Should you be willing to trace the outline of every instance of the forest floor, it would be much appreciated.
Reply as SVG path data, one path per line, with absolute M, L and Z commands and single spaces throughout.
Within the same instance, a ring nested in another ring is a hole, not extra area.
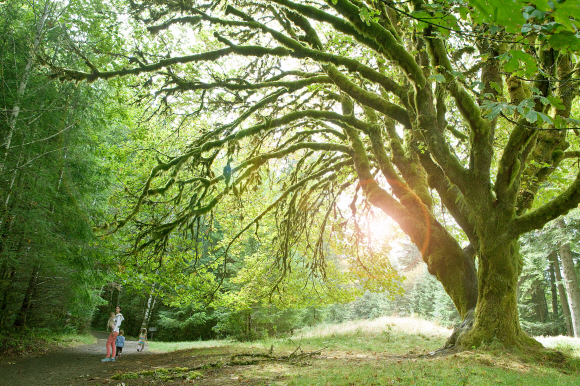
M 94 332 L 98 343 L 70 348 L 54 350 L 32 357 L 0 357 L 0 384 L 14 386 L 61 385 L 179 385 L 186 384 L 209 385 L 462 385 L 580 385 L 580 374 L 573 363 L 548 364 L 543 361 L 524 360 L 523 356 L 492 349 L 461 352 L 443 356 L 428 354 L 442 345 L 450 331 L 427 322 L 409 318 L 380 318 L 372 321 L 343 323 L 339 325 L 321 326 L 299 332 L 289 339 L 273 339 L 250 343 L 219 341 L 168 343 L 154 342 L 143 352 L 136 352 L 136 340 L 127 340 L 122 358 L 113 363 L 100 363 L 105 354 L 106 333 Z M 580 351 L 580 340 L 561 337 L 542 339 L 543 345 L 564 351 L 572 362 L 577 362 Z

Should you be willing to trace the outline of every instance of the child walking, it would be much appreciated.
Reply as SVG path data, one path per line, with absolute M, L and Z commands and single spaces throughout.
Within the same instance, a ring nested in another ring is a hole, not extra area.
M 119 336 L 117 336 L 116 341 L 116 355 L 118 359 L 121 356 L 125 341 L 124 332 L 125 331 L 121 330 L 119 332 Z
M 145 328 L 141 328 L 140 332 L 138 345 L 137 347 L 137 351 L 143 351 L 145 344 L 147 341 L 147 329 Z

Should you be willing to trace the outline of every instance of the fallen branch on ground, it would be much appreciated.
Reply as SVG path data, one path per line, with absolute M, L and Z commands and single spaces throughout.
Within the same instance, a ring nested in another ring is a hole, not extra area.
M 112 377 L 112 379 L 133 379 L 142 378 L 150 376 L 155 377 L 163 381 L 167 381 L 180 378 L 193 380 L 203 376 L 198 370 L 215 369 L 227 366 L 248 366 L 271 361 L 292 361 L 321 354 L 320 353 L 328 347 L 325 347 L 319 350 L 308 352 L 304 352 L 299 345 L 290 355 L 284 356 L 272 356 L 273 348 L 272 346 L 268 354 L 252 353 L 246 353 L 236 354 L 230 357 L 230 361 L 226 362 L 222 362 L 208 363 L 190 368 L 182 367 L 168 368 L 170 369 L 162 368 L 132 373 L 120 373 Z M 235 359 L 244 357 L 257 358 L 261 359 L 239 360 Z

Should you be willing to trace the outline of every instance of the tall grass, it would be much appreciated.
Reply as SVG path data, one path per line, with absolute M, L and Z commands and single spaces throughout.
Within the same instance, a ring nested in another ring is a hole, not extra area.
M 563 336 L 539 336 L 534 338 L 544 345 L 544 347 L 554 349 L 562 352 L 573 357 L 580 358 L 580 339 L 571 337 Z
M 338 324 L 328 324 L 324 323 L 316 326 L 299 330 L 295 336 L 305 338 L 319 338 L 336 335 L 348 335 L 364 333 L 366 335 L 379 335 L 385 332 L 394 332 L 410 334 L 420 334 L 434 338 L 447 338 L 451 333 L 451 329 L 441 326 L 433 322 L 418 318 L 410 317 L 385 316 L 370 320 L 363 320 L 349 321 Z

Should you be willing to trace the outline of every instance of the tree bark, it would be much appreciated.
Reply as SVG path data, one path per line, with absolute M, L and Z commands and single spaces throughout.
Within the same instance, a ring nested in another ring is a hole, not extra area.
M 545 296 L 545 292 L 539 279 L 535 279 L 532 285 L 533 289 L 532 295 L 532 299 L 535 305 L 536 313 L 538 318 L 541 323 L 546 323 L 548 316 L 548 309 Z
M 477 304 L 473 318 L 473 325 L 471 329 L 467 328 L 458 337 L 457 343 L 464 347 L 478 347 L 482 344 L 492 344 L 497 342 L 506 347 L 519 347 L 542 346 L 538 342 L 528 336 L 521 330 L 517 308 L 517 286 L 522 267 L 522 262 L 519 252 L 517 239 L 507 243 L 499 243 L 487 242 L 488 245 L 482 244 L 478 268 L 479 288 Z M 495 241 L 492 237 L 489 241 Z
M 558 259 L 557 251 L 555 250 L 550 253 L 548 257 L 551 261 L 554 268 L 558 292 L 560 299 L 560 303 L 562 307 L 564 320 L 565 322 L 567 336 L 574 336 L 569 305 L 561 274 L 560 265 Z
M 549 269 L 551 289 L 552 306 L 553 320 L 557 320 L 558 318 L 558 298 L 556 282 L 554 265 L 552 261 L 550 259 Z
M 22 305 L 14 323 L 14 327 L 25 327 L 27 322 L 29 311 L 32 309 L 33 303 L 32 301 L 38 279 L 39 272 L 41 267 L 40 264 L 35 265 L 31 274 L 27 289 L 26 290 Z
M 1 146 L 3 151 L 2 158 L 0 165 L 0 175 L 4 173 L 5 164 L 10 148 L 11 142 L 16 126 L 20 110 L 21 101 L 26 90 L 27 84 L 34 65 L 35 59 L 42 37 L 45 32 L 44 26 L 47 18 L 50 12 L 51 5 L 51 1 L 46 1 L 42 13 L 39 17 L 37 22 L 35 35 L 30 50 L 28 59 L 19 82 L 13 106 L 8 121 L 8 132 L 5 134 L 4 141 Z
M 148 326 L 150 318 L 151 311 L 153 307 L 155 302 L 155 298 L 153 294 L 154 292 L 155 287 L 155 283 L 154 283 L 148 298 L 143 320 L 141 326 L 141 328 L 148 328 Z
M 568 297 L 568 302 L 570 310 L 572 325 L 575 337 L 580 337 L 580 289 L 578 285 L 578 281 L 576 276 L 572 254 L 569 243 L 564 243 L 559 246 L 560 254 L 562 261 L 562 272 L 565 286 Z M 562 229 L 567 228 L 563 218 L 559 218 L 557 221 L 558 226 Z
M 9 323 L 9 309 L 10 303 L 9 298 L 12 292 L 13 282 L 14 277 L 16 273 L 16 269 L 11 265 L 6 271 L 0 281 L 0 289 L 3 292 L 2 297 L 0 304 L 0 328 L 6 327 Z

